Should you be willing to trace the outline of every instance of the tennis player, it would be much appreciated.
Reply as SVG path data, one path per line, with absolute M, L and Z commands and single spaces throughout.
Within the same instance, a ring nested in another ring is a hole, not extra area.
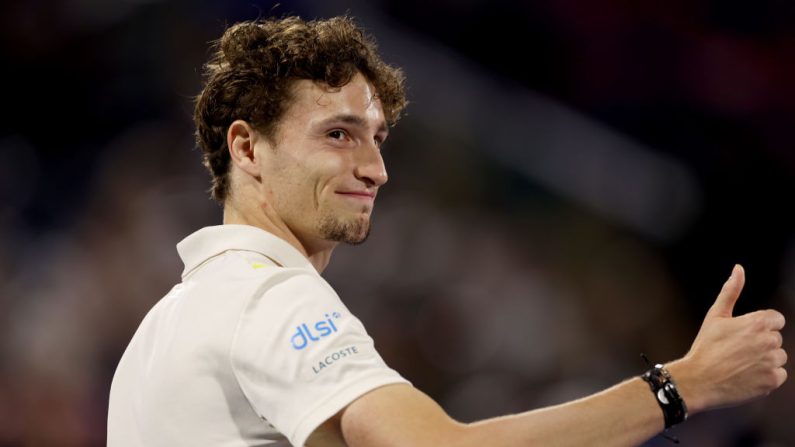
M 196 102 L 195 117 L 197 139 L 212 177 L 212 194 L 223 206 L 223 225 L 200 229 L 176 245 L 185 266 L 181 281 L 145 317 L 118 365 L 109 397 L 108 445 L 112 447 L 195 446 L 535 446 L 634 446 L 692 415 L 713 408 L 740 404 L 771 393 L 787 379 L 781 333 L 785 320 L 780 312 L 765 310 L 735 317 L 731 313 L 744 285 L 744 269 L 736 266 L 711 307 L 688 354 L 591 396 L 557 406 L 466 424 L 451 419 L 441 407 L 385 364 L 363 326 L 320 275 L 338 243 L 358 244 L 366 239 L 377 194 L 388 179 L 380 148 L 406 104 L 402 73 L 379 59 L 374 42 L 347 17 L 308 22 L 294 17 L 235 24 L 215 43 L 214 54 L 206 67 L 206 84 Z

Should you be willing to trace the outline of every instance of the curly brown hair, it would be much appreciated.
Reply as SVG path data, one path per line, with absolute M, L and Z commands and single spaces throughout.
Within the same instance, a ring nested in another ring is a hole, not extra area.
M 296 17 L 241 22 L 229 27 L 220 39 L 212 43 L 213 54 L 205 67 L 206 84 L 196 100 L 194 115 L 197 143 L 203 153 L 203 163 L 212 176 L 211 195 L 222 205 L 229 195 L 229 178 L 230 158 L 225 135 L 232 122 L 238 119 L 244 120 L 268 137 L 272 138 L 291 99 L 291 86 L 296 80 L 305 79 L 322 83 L 333 89 L 346 85 L 357 73 L 361 73 L 373 86 L 382 105 L 387 122 L 394 126 L 407 103 L 404 87 L 404 77 L 401 70 L 386 64 L 377 53 L 376 42 L 348 17 L 337 17 L 325 20 L 306 21 Z

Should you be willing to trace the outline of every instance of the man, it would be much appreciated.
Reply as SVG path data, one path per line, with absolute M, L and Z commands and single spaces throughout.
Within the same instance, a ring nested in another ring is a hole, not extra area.
M 185 265 L 182 281 L 148 313 L 120 361 L 111 389 L 108 432 L 109 446 L 285 445 L 418 446 L 636 445 L 692 414 L 717 407 L 738 404 L 771 392 L 784 382 L 786 357 L 780 333 L 785 317 L 772 309 L 732 318 L 732 309 L 744 284 L 744 270 L 737 266 L 719 294 L 687 356 L 584 399 L 544 409 L 467 424 L 453 421 L 438 405 L 383 363 L 366 331 L 320 276 L 338 242 L 360 243 L 367 237 L 374 200 L 388 178 L 379 149 L 405 104 L 401 72 L 381 62 L 372 43 L 347 17 L 311 22 L 290 18 L 237 24 L 224 33 L 207 68 L 208 80 L 196 107 L 197 137 L 213 179 L 213 195 L 224 207 L 224 225 L 202 229 L 177 244 Z

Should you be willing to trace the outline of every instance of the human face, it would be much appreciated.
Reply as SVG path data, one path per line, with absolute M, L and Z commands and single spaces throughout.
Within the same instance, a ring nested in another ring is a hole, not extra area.
M 357 74 L 349 83 L 337 90 L 308 80 L 299 80 L 294 84 L 292 102 L 281 121 L 272 143 L 262 142 L 255 149 L 264 160 L 261 177 L 265 188 L 265 207 L 269 206 L 284 227 L 305 244 L 315 244 L 326 241 L 356 244 L 364 241 L 369 233 L 370 219 L 378 189 L 388 180 L 380 149 L 388 131 L 382 108 L 373 88 L 361 74 Z

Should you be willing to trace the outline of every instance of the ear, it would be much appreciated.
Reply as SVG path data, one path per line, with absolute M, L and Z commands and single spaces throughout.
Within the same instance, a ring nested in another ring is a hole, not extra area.
M 256 178 L 260 176 L 259 158 L 255 154 L 255 144 L 261 136 L 250 124 L 242 120 L 236 120 L 228 127 L 227 138 L 227 144 L 232 162 L 235 166 L 244 172 Z

